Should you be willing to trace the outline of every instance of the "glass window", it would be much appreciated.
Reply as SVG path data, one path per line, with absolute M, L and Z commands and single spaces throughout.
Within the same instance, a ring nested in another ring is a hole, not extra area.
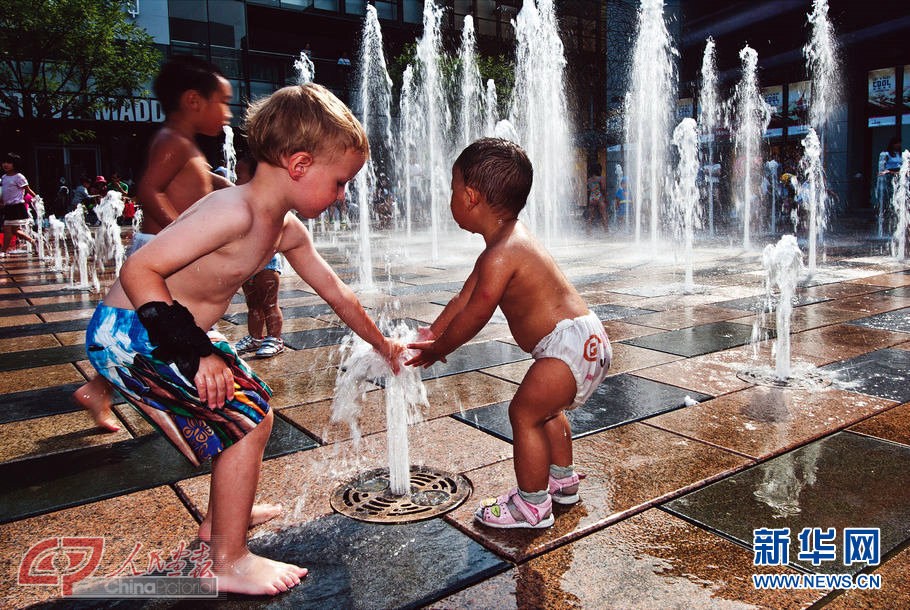
M 314 0 L 313 4 L 314 8 L 321 9 L 321 10 L 338 11 L 338 0 Z
M 375 0 L 374 5 L 377 11 L 377 15 L 380 19 L 393 20 L 397 20 L 397 2 L 393 1 Z
M 410 23 L 421 23 L 423 16 L 423 0 L 404 0 L 404 4 L 403 17 L 405 22 Z
M 365 15 L 365 7 L 366 3 L 365 0 L 345 0 L 345 11 L 347 14 L 358 15 Z

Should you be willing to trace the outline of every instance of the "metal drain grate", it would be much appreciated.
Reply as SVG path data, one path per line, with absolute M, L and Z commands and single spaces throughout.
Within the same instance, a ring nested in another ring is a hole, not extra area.
M 437 517 L 456 508 L 470 495 L 472 489 L 467 477 L 420 466 L 410 466 L 411 493 L 404 496 L 395 496 L 389 492 L 389 468 L 380 468 L 363 473 L 334 491 L 331 498 L 331 505 L 334 510 L 346 516 L 362 521 L 382 523 L 402 523 L 419 521 Z
M 785 380 L 778 379 L 774 371 L 769 369 L 769 370 L 744 371 L 737 373 L 737 377 L 742 380 L 751 383 L 766 386 L 791 389 L 820 389 L 831 385 L 831 379 L 820 372 L 816 371 L 800 372 L 798 377 L 789 377 Z

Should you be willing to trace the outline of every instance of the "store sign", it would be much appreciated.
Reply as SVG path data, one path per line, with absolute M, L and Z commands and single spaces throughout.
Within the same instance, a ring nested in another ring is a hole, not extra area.
M 873 70 L 868 73 L 868 91 L 867 110 L 869 116 L 880 116 L 894 112 L 897 100 L 896 75 L 894 68 Z
M 771 113 L 771 117 L 768 128 L 765 132 L 765 137 L 779 137 L 783 135 L 784 116 L 783 115 L 783 85 L 779 85 L 762 88 L 761 93 L 764 100 L 770 108 Z
M 808 115 L 810 104 L 810 81 L 798 81 L 800 82 L 790 83 L 788 88 L 787 105 L 787 120 L 790 125 L 789 133 L 803 133 L 808 131 Z
M 123 105 L 118 108 L 105 108 L 95 112 L 95 119 L 101 121 L 126 122 L 162 122 L 166 119 L 163 110 L 158 100 L 140 99 L 133 99 L 126 101 Z

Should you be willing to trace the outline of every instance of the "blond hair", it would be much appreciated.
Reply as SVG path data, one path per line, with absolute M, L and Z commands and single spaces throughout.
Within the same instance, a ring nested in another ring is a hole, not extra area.
M 251 156 L 257 161 L 280 167 L 283 158 L 302 151 L 308 152 L 315 156 L 326 152 L 333 153 L 350 149 L 368 154 L 369 146 L 364 129 L 345 104 L 323 86 L 311 83 L 285 87 L 264 98 L 252 103 L 247 111 L 244 127 Z

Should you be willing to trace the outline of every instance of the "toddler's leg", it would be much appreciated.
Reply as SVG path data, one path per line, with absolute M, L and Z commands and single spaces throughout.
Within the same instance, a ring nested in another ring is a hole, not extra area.
M 215 573 L 219 578 L 219 591 L 257 595 L 268 594 L 273 595 L 297 585 L 307 573 L 306 569 L 253 555 L 247 548 L 246 537 L 265 445 L 272 427 L 273 415 L 270 410 L 257 427 L 214 459 L 210 495 L 210 510 L 212 522 L 212 535 L 211 542 Z
M 113 387 L 102 375 L 98 374 L 95 378 L 84 384 L 73 393 L 73 400 L 90 414 L 96 425 L 110 432 L 115 432 L 121 430 L 118 421 L 112 411 Z
M 249 335 L 260 340 L 264 337 L 265 317 L 263 314 L 263 295 L 256 281 L 260 274 L 258 274 L 243 284 L 242 288 L 244 293 L 248 310 L 248 329 Z

